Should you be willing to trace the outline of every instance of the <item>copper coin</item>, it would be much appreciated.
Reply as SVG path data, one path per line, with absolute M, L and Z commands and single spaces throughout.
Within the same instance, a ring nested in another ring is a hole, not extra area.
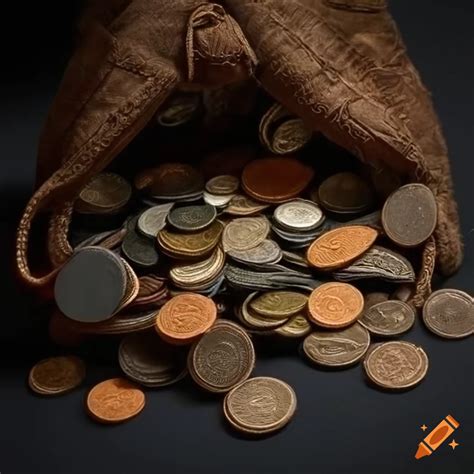
M 406 303 L 398 300 L 387 300 L 378 303 L 365 310 L 362 316 L 358 321 L 373 334 L 381 336 L 397 336 L 411 329 L 415 321 L 415 310 Z
M 346 172 L 342 172 L 329 177 L 320 185 L 318 193 L 320 205 L 329 211 L 342 214 L 359 213 L 367 210 L 373 205 L 374 197 L 371 189 L 365 181 L 354 173 Z
M 89 415 L 95 420 L 102 423 L 117 423 L 125 421 L 135 416 L 142 411 L 145 405 L 145 396 L 138 386 L 128 380 L 121 378 L 114 378 L 102 382 L 93 387 L 88 394 L 86 404 Z
M 403 247 L 414 247 L 419 245 L 429 238 L 435 229 L 437 221 L 437 205 L 434 195 L 428 187 L 422 184 L 415 183 L 403 186 L 389 196 L 384 205 L 382 212 L 382 225 L 387 236 L 394 242 Z
M 156 319 L 156 329 L 160 335 L 167 341 L 176 344 L 186 344 L 193 341 L 196 337 L 207 331 L 215 322 L 217 315 L 217 311 L 216 306 L 212 299 L 195 293 L 183 293 L 174 297 L 162 307 Z
M 342 267 L 347 265 L 353 261 L 369 249 L 375 241 L 378 235 L 377 231 L 369 227 L 368 226 L 347 226 L 328 231 L 315 240 L 308 249 L 307 254 L 307 260 L 314 267 L 325 270 L 330 270 Z
M 404 389 L 412 387 L 421 381 L 426 375 L 428 368 L 428 357 L 423 349 L 411 343 L 404 341 L 394 341 L 381 344 L 376 344 L 369 348 L 369 351 L 364 360 L 364 368 L 369 379 L 376 384 L 387 389 Z
M 59 395 L 71 391 L 82 383 L 85 378 L 85 366 L 82 360 L 74 356 L 61 356 L 57 357 L 53 357 L 42 360 L 36 364 L 30 371 L 28 381 L 30 388 L 35 392 L 42 395 Z
M 251 340 L 244 329 L 232 322 L 224 320 L 220 320 L 198 340 L 189 353 L 188 362 L 189 373 L 197 384 L 211 392 L 225 392 L 247 379 L 253 370 L 255 362 L 255 351 Z
M 473 334 L 474 330 L 474 299 L 469 295 L 463 291 L 451 289 L 443 289 L 432 293 L 425 303 L 423 310 L 423 320 L 428 329 L 439 336 L 447 338 L 461 338 Z
M 364 299 L 362 293 L 356 288 L 350 284 L 334 282 L 330 282 L 321 285 L 312 291 L 308 300 L 308 306 L 310 319 L 315 323 L 321 326 L 331 328 L 339 328 L 347 326 L 353 323 L 361 315 L 364 305 Z
M 279 158 L 265 158 L 252 161 L 245 168 L 242 175 L 242 185 L 246 192 L 252 197 L 263 202 L 276 203 L 280 203 L 296 197 L 306 188 L 313 178 L 314 173 L 313 169 L 294 158 L 286 157 Z

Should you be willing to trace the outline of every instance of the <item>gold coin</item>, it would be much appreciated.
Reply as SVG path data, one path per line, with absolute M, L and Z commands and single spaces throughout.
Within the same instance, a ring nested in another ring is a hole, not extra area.
M 278 335 L 290 338 L 299 338 L 305 336 L 311 332 L 311 325 L 307 319 L 304 314 L 296 314 L 289 319 L 284 325 L 274 329 L 274 333 Z
M 264 293 L 263 293 L 250 302 L 250 306 L 252 310 L 261 315 L 268 318 L 279 318 L 289 317 L 301 311 L 307 305 L 308 297 L 304 294 L 292 291 L 269 291 Z

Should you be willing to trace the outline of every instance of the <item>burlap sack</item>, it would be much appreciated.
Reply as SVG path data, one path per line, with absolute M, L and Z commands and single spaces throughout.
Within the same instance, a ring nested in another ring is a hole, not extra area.
M 431 291 L 430 284 L 436 260 L 440 273 L 448 276 L 459 267 L 462 259 L 462 247 L 445 143 L 430 97 L 408 57 L 396 26 L 388 12 L 385 0 L 225 0 L 218 4 L 195 0 L 100 0 L 90 6 L 81 21 L 81 38 L 49 113 L 40 142 L 38 161 L 38 187 L 26 208 L 18 228 L 17 263 L 21 278 L 31 286 L 45 288 L 52 282 L 57 270 L 72 252 L 67 236 L 74 200 L 80 188 L 96 173 L 103 169 L 141 130 L 168 96 L 179 87 L 208 88 L 231 83 L 253 76 L 267 92 L 312 127 L 368 163 L 382 162 L 393 169 L 429 186 L 438 199 L 439 219 L 434 236 L 425 244 L 414 303 L 419 306 Z M 46 275 L 34 276 L 30 270 L 27 254 L 32 222 L 39 213 L 49 215 L 48 247 L 52 270 Z

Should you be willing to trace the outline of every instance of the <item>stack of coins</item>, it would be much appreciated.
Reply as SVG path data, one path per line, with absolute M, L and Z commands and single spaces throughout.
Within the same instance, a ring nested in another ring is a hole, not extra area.
M 409 332 L 419 315 L 411 303 L 422 246 L 432 235 L 437 221 L 437 205 L 431 190 L 424 185 L 412 183 L 386 170 L 367 169 L 354 158 L 340 160 L 337 150 L 333 155 L 318 156 L 319 139 L 278 103 L 262 114 L 259 129 L 259 144 L 210 151 L 203 158 L 190 163 L 170 161 L 121 175 L 108 171 L 97 175 L 78 195 L 72 220 L 71 239 L 76 251 L 59 271 L 55 286 L 56 312 L 51 324 L 57 342 L 79 344 L 86 335 L 123 335 L 118 350 L 118 364 L 124 376 L 105 381 L 93 388 L 86 399 L 87 411 L 94 420 L 112 424 L 136 416 L 145 406 L 145 391 L 177 382 L 188 374 L 201 390 L 224 395 L 223 412 L 231 427 L 248 434 L 262 435 L 284 428 L 296 410 L 296 393 L 283 381 L 266 377 L 252 377 L 261 338 L 271 339 L 273 348 L 285 339 L 316 367 L 346 367 L 361 361 L 368 380 L 383 389 L 407 389 L 419 383 L 428 371 L 428 355 L 414 343 L 394 339 Z M 472 297 L 462 291 L 445 289 L 432 293 L 423 308 L 422 319 L 429 331 L 446 338 L 468 337 L 474 332 L 474 305 Z M 31 370 L 29 381 L 36 394 L 57 394 L 72 389 L 84 379 L 84 367 L 77 358 L 63 358 L 41 362 Z M 198 120 L 202 113 L 201 99 L 190 93 L 173 97 L 155 118 L 162 134 L 173 128 L 183 131 Z

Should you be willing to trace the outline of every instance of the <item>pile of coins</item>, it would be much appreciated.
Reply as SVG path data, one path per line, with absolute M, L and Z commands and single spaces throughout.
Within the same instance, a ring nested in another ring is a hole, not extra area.
M 345 368 L 363 360 L 363 368 L 370 382 L 383 389 L 406 389 L 420 382 L 428 371 L 428 357 L 423 349 L 410 342 L 392 339 L 411 330 L 418 315 L 411 303 L 420 246 L 429 239 L 437 223 L 437 206 L 433 194 L 424 184 L 402 183 L 397 176 L 343 169 L 326 176 L 318 176 L 318 166 L 301 152 L 314 138 L 301 121 L 275 103 L 263 116 L 260 127 L 262 149 L 249 153 L 238 148 L 205 157 L 200 163 L 166 162 L 125 177 L 108 170 L 94 177 L 77 198 L 70 237 L 76 252 L 59 272 L 54 286 L 58 311 L 51 317 L 51 333 L 57 343 L 69 346 L 72 340 L 101 335 L 122 335 L 117 360 L 124 377 L 107 380 L 91 388 L 86 400 L 87 411 L 94 420 L 107 423 L 121 422 L 138 414 L 145 406 L 145 390 L 172 384 L 189 375 L 202 390 L 224 395 L 223 412 L 230 425 L 241 432 L 260 436 L 286 426 L 296 410 L 296 392 L 283 381 L 267 377 L 252 377 L 260 338 L 295 341 L 303 357 L 317 366 Z M 474 332 L 474 301 L 463 291 L 444 289 L 430 295 L 421 314 L 426 327 L 440 337 L 465 338 Z M 65 356 L 41 361 L 31 371 L 28 384 L 41 395 L 53 395 L 75 389 L 85 378 L 84 364 L 76 357 Z M 188 97 L 174 102 L 157 116 L 161 127 L 180 126 L 194 117 L 196 102 Z

